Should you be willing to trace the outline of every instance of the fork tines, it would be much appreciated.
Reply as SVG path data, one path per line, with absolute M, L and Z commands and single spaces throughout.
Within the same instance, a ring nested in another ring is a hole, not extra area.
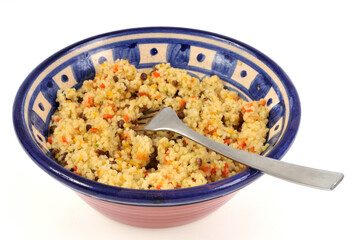
M 139 118 L 138 119 L 136 123 L 138 125 L 143 125 L 148 123 L 148 121 L 152 119 L 161 109 L 152 109 L 148 110 L 144 112 L 143 111 L 143 116 Z

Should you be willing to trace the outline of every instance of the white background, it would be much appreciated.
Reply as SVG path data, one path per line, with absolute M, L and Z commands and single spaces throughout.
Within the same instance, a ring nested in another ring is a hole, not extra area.
M 0 82 L 2 87 L 1 100 L 0 161 L 0 229 L 1 239 L 197 239 L 328 239 L 361 239 L 360 228 L 361 201 L 360 194 L 360 123 L 360 84 L 361 44 L 360 31 L 361 17 L 357 1 L 301 1 L 297 5 L 290 1 L 177 1 L 43 1 L 4 1 L 0 1 Z M 263 52 L 279 64 L 291 78 L 297 89 L 302 103 L 302 118 L 299 132 L 293 145 L 282 161 L 342 172 L 346 175 L 344 181 L 332 192 L 313 189 L 288 183 L 265 175 L 238 193 L 230 202 L 209 216 L 197 222 L 179 227 L 164 229 L 145 229 L 126 226 L 108 219 L 89 207 L 69 189 L 54 180 L 36 166 L 25 153 L 16 138 L 12 122 L 12 105 L 17 89 L 29 73 L 43 60 L 57 51 L 79 40 L 98 34 L 115 30 L 146 26 L 170 26 L 195 28 L 214 32 L 240 40 Z

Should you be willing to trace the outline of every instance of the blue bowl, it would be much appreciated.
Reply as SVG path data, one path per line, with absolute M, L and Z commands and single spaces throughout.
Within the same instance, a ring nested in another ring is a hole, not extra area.
M 71 87 L 79 88 L 84 80 L 92 79 L 95 75 L 95 67 L 105 61 L 113 61 L 117 59 L 126 58 L 139 69 L 151 67 L 156 64 L 163 62 L 169 62 L 172 67 L 185 69 L 192 75 L 200 79 L 209 75 L 218 75 L 224 82 L 226 87 L 237 91 L 240 97 L 247 100 L 258 100 L 262 98 L 266 99 L 270 113 L 268 126 L 270 130 L 267 138 L 268 148 L 263 155 L 280 160 L 290 147 L 298 131 L 300 120 L 300 102 L 296 89 L 284 71 L 274 62 L 262 53 L 252 47 L 241 42 L 218 34 L 192 29 L 164 27 L 151 27 L 124 30 L 107 33 L 85 39 L 69 46 L 52 55 L 33 70 L 25 80 L 18 91 L 13 108 L 13 120 L 17 136 L 24 149 L 33 161 L 47 173 L 59 181 L 77 192 L 100 200 L 114 203 L 138 206 L 176 206 L 201 202 L 225 196 L 238 190 L 260 177 L 262 173 L 253 169 L 248 169 L 236 175 L 214 183 L 186 189 L 166 190 L 140 190 L 128 189 L 110 186 L 86 179 L 71 172 L 56 163 L 46 146 L 47 132 L 51 116 L 56 109 L 57 105 L 55 101 L 57 89 Z

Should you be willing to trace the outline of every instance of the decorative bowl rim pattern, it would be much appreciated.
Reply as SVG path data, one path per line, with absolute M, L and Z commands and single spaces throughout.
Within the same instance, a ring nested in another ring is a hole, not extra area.
M 41 63 L 29 74 L 20 87 L 15 98 L 13 109 L 13 123 L 18 138 L 22 146 L 26 152 L 37 165 L 50 175 L 67 186 L 78 192 L 101 200 L 129 205 L 148 206 L 176 206 L 200 202 L 220 197 L 234 192 L 247 185 L 262 175 L 260 171 L 249 169 L 228 178 L 212 183 L 196 187 L 182 189 L 166 190 L 141 190 L 116 187 L 99 183 L 79 176 L 67 170 L 45 155 L 34 142 L 29 132 L 25 123 L 23 114 L 25 97 L 31 85 L 38 75 L 48 66 L 53 62 L 62 56 L 92 42 L 99 42 L 112 37 L 122 35 L 128 35 L 136 33 L 159 33 L 163 32 L 180 33 L 205 37 L 238 47 L 252 54 L 274 71 L 281 80 L 287 91 L 291 105 L 289 121 L 285 127 L 286 129 L 284 134 L 275 148 L 271 150 L 268 156 L 280 160 L 292 144 L 299 128 L 301 112 L 301 108 L 298 94 L 293 84 L 287 75 L 275 62 L 259 51 L 252 47 L 240 41 L 218 34 L 206 31 L 186 28 L 170 27 L 145 27 L 143 28 L 134 28 L 109 32 L 90 37 L 70 45 L 55 53 Z

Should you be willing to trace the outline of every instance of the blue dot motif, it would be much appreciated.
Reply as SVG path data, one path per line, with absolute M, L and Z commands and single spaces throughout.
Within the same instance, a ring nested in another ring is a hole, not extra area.
M 243 78 L 247 76 L 247 71 L 243 70 L 242 70 L 240 74 L 241 77 Z
M 68 82 L 69 79 L 67 75 L 63 74 L 61 77 L 61 81 L 65 83 Z
M 269 100 L 268 98 L 267 105 L 267 106 L 271 105 L 273 101 L 273 99 L 271 97 Z
M 37 138 L 38 138 L 40 142 L 43 142 L 42 138 L 38 135 L 37 134 Z
M 277 125 L 274 130 L 277 131 L 279 127 L 279 125 Z
M 101 64 L 107 61 L 107 59 L 103 56 L 102 56 L 98 59 L 98 63 Z
M 42 103 L 39 103 L 38 105 L 41 110 L 42 111 L 46 110 L 45 109 Z
M 152 48 L 150 51 L 150 53 L 153 57 L 154 56 L 158 54 L 158 50 L 156 48 Z
M 199 62 L 203 62 L 205 59 L 205 55 L 201 53 L 200 52 L 197 56 L 197 61 Z
M 53 83 L 50 81 L 48 81 L 46 85 L 48 88 L 52 88 L 53 87 Z

